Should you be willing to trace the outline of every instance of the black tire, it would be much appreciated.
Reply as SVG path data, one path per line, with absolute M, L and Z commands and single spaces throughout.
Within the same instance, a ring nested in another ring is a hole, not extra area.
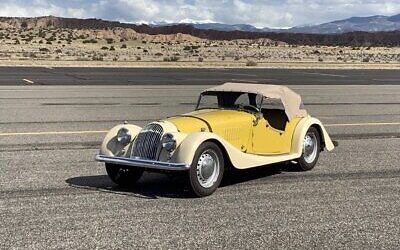
M 143 169 L 135 168 L 127 168 L 122 166 L 111 164 L 107 164 L 106 162 L 106 170 L 109 177 L 113 182 L 122 187 L 130 187 L 134 185 L 141 177 L 144 171 Z
M 200 197 L 208 196 L 214 193 L 221 183 L 225 167 L 223 154 L 219 146 L 212 142 L 205 142 L 200 145 L 195 154 L 191 167 L 189 171 L 189 177 L 190 187 L 192 192 L 195 196 Z M 212 164 L 213 168 L 208 168 L 210 166 L 200 165 L 204 167 L 198 167 L 200 156 L 202 159 L 212 157 L 213 161 L 211 162 L 216 162 L 216 165 Z M 205 182 L 201 183 L 202 175 L 206 176 L 210 174 L 210 169 L 213 169 L 212 173 L 208 179 L 210 182 L 209 187 Z M 204 170 L 202 171 L 198 169 Z
M 299 170 L 304 171 L 308 171 L 314 168 L 317 163 L 321 149 L 321 136 L 318 130 L 314 127 L 310 127 L 305 136 L 304 140 L 306 140 L 307 135 L 308 136 L 315 139 L 316 150 L 315 154 L 310 154 L 314 157 L 307 158 L 307 155 L 304 144 L 302 150 L 303 152 L 301 157 L 297 160 L 298 162 L 298 166 Z

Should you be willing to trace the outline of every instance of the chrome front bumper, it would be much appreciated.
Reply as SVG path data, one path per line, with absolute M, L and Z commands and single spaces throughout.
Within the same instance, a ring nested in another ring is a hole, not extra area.
M 184 171 L 189 169 L 190 165 L 183 163 L 173 163 L 157 161 L 144 159 L 134 158 L 114 157 L 102 155 L 96 155 L 95 159 L 96 161 L 125 166 L 132 167 L 136 167 L 152 169 L 160 170 L 179 171 Z

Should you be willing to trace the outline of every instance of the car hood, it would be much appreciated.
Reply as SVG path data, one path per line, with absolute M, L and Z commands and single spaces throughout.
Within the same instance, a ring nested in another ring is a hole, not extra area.
M 254 119 L 254 115 L 246 112 L 241 111 L 229 110 L 225 110 L 205 109 L 191 112 L 186 114 L 169 118 L 167 120 L 175 125 L 180 132 L 185 133 L 198 132 L 202 131 L 213 132 L 218 134 L 222 133 L 226 133 L 227 129 L 232 132 L 236 129 L 238 130 L 248 128 L 250 127 Z

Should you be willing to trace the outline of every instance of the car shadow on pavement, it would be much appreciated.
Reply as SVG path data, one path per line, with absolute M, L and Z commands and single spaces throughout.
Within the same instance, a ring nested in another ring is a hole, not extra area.
M 85 176 L 74 177 L 66 180 L 66 182 L 72 187 L 117 194 L 147 199 L 156 199 L 160 197 L 171 198 L 193 198 L 193 196 L 190 192 L 186 180 L 182 174 L 173 174 L 145 173 L 135 186 L 127 188 L 120 187 L 112 182 L 107 175 Z M 297 170 L 287 165 L 278 164 L 270 166 L 254 168 L 246 170 L 231 170 L 225 172 L 224 177 L 220 186 L 225 187 L 242 183 L 251 182 L 262 179 L 281 174 L 283 172 L 292 172 Z
M 189 190 L 185 187 L 184 178 L 174 177 L 156 173 L 144 173 L 141 179 L 132 187 L 121 187 L 112 182 L 107 175 L 85 176 L 74 177 L 66 180 L 66 181 L 71 187 L 80 188 L 122 195 L 131 196 L 147 199 L 157 199 L 158 197 L 175 198 L 189 198 L 190 196 Z

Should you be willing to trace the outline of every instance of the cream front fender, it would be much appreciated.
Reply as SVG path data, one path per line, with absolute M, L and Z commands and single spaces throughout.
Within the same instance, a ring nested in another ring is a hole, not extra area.
M 106 135 L 103 141 L 101 146 L 100 153 L 101 155 L 110 156 L 125 156 L 126 152 L 129 152 L 131 147 L 132 147 L 132 143 L 130 143 L 126 146 L 121 145 L 117 140 L 117 135 L 118 131 L 122 128 L 125 128 L 129 130 L 131 134 L 131 142 L 132 142 L 140 131 L 141 127 L 135 125 L 127 124 L 121 124 L 112 128 Z
M 298 124 L 294 133 L 292 141 L 291 154 L 295 154 L 299 157 L 301 156 L 303 148 L 303 144 L 304 138 L 308 130 L 311 126 L 315 126 L 320 132 L 324 146 L 324 147 L 327 151 L 331 151 L 334 149 L 334 145 L 330 137 L 320 120 L 317 119 L 309 116 L 310 117 L 303 118 Z

